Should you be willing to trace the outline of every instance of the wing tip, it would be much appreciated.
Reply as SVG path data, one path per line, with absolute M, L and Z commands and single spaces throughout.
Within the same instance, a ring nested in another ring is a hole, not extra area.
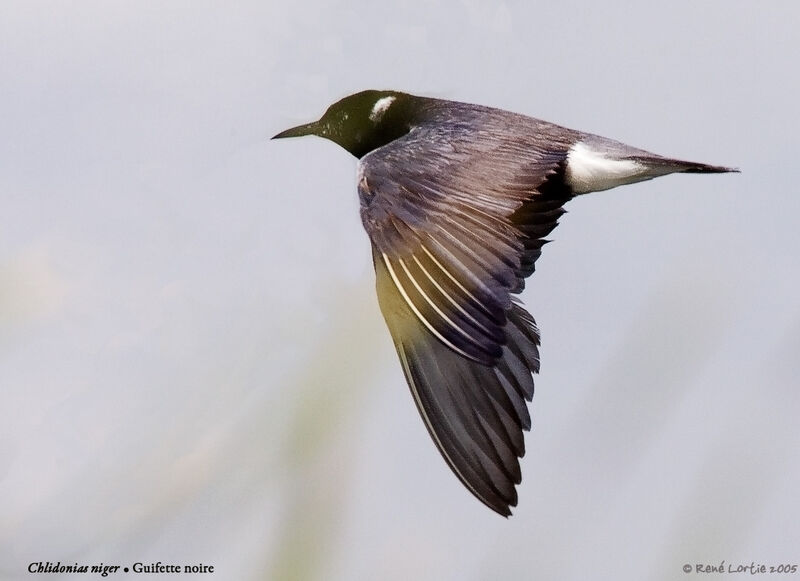
M 491 503 L 486 500 L 481 498 L 480 500 L 488 507 L 496 513 L 501 516 L 507 519 L 513 515 L 511 508 L 516 507 L 517 503 L 516 500 L 511 501 L 495 502 Z

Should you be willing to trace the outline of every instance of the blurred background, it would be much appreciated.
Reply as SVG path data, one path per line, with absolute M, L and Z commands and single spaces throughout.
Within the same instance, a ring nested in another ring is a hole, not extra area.
M 680 579 L 687 564 L 800 564 L 800 356 L 800 237 L 798 71 L 800 7 L 796 2 L 675 1 L 665 5 L 453 1 L 369 2 L 86 2 L 4 1 L 0 13 L 0 579 L 27 579 L 29 562 L 213 564 L 215 579 Z M 314 139 L 269 142 L 279 130 L 316 118 L 336 99 L 365 88 L 388 88 L 505 108 L 612 138 L 669 156 L 740 167 L 741 175 L 673 176 L 573 200 L 522 297 L 542 329 L 542 362 L 515 515 L 503 520 L 476 501 L 445 466 L 418 417 L 376 303 L 369 245 L 358 216 L 354 159 L 330 142 Z

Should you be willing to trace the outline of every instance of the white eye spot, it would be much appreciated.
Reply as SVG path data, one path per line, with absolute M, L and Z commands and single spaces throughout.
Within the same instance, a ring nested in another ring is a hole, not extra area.
M 395 99 L 395 96 L 388 96 L 377 100 L 372 109 L 370 113 L 369 117 L 371 121 L 376 122 L 380 119 Z

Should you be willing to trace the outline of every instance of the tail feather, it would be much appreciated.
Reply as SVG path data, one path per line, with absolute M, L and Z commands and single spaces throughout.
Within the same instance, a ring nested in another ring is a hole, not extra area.
M 666 170 L 672 170 L 668 173 L 740 173 L 739 168 L 726 167 L 675 159 L 665 158 L 653 155 L 647 156 L 630 156 L 625 158 L 651 167 L 663 168 Z
M 596 136 L 588 136 L 572 146 L 568 154 L 565 175 L 565 182 L 571 189 L 574 194 L 583 194 L 647 180 L 674 173 L 715 173 L 738 172 L 738 169 L 668 158 L 618 142 Z

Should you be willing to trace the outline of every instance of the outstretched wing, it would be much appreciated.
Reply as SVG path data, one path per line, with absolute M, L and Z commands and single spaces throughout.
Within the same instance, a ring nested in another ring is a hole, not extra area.
M 365 156 L 360 163 L 358 184 L 362 220 L 372 242 L 380 307 L 390 331 L 417 407 L 436 445 L 455 474 L 476 497 L 500 514 L 508 515 L 517 498 L 514 486 L 522 480 L 518 458 L 524 455 L 523 430 L 530 429 L 530 418 L 525 401 L 532 398 L 534 387 L 532 374 L 539 370 L 539 335 L 533 319 L 511 296 L 524 288 L 524 278 L 532 273 L 546 236 L 556 225 L 564 203 L 571 196 L 561 180 L 568 146 L 551 140 L 553 150 L 541 150 L 532 142 L 508 140 L 489 133 L 476 136 L 471 126 L 438 124 L 415 128 L 408 135 Z

